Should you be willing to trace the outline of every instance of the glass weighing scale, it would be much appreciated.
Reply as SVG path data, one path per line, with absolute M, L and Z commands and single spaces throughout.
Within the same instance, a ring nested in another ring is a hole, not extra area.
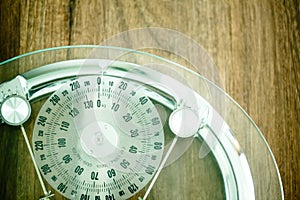
M 0 114 L 1 126 L 10 126 L 22 132 L 34 163 L 24 163 L 35 167 L 37 174 L 34 178 L 40 180 L 42 196 L 35 198 L 46 199 L 114 200 L 123 199 L 231 199 L 267 199 L 271 195 L 276 199 L 283 199 L 283 191 L 277 166 L 269 147 L 259 129 L 241 107 L 221 89 L 203 76 L 176 63 L 149 53 L 124 48 L 103 46 L 72 46 L 47 49 L 19 56 L 1 63 L 0 68 Z M 34 123 L 33 130 L 25 130 L 23 123 Z M 22 70 L 13 77 L 6 76 L 7 72 Z

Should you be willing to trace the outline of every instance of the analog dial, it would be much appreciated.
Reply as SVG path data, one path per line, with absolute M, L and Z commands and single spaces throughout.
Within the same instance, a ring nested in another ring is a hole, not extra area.
M 41 109 L 36 119 L 32 140 L 36 161 L 43 176 L 52 187 L 64 196 L 71 199 L 97 199 L 101 200 L 128 199 L 142 189 L 151 179 L 158 167 L 162 157 L 164 142 L 163 126 L 155 106 L 145 94 L 145 88 L 140 84 L 119 78 L 106 76 L 89 76 L 76 79 L 66 84 L 50 96 Z

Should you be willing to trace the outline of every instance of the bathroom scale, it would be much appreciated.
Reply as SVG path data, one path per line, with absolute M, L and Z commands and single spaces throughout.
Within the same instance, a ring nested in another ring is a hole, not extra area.
M 28 185 L 35 181 L 41 183 L 35 188 L 41 192 L 35 199 L 75 199 L 86 200 L 153 199 L 157 200 L 168 199 L 226 199 L 230 200 L 241 199 L 267 199 L 271 195 L 276 199 L 284 199 L 281 181 L 277 166 L 272 153 L 262 133 L 249 116 L 224 90 L 206 77 L 178 63 L 145 51 L 111 46 L 67 46 L 40 50 L 25 54 L 0 63 L 0 134 L 7 134 L 12 130 L 23 136 L 22 143 L 27 145 L 27 150 L 21 154 L 31 157 L 32 162 L 16 164 L 31 166 L 35 173 L 31 181 L 19 183 Z

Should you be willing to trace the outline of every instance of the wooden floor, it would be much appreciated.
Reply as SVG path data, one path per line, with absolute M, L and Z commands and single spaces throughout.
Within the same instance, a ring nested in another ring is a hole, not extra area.
M 0 61 L 35 50 L 63 45 L 98 44 L 116 34 L 130 29 L 148 27 L 160 27 L 174 29 L 190 37 L 205 48 L 212 57 L 217 65 L 226 90 L 250 115 L 264 134 L 275 156 L 281 175 L 286 199 L 300 199 L 300 144 L 300 27 L 300 1 L 259 0 L 247 1 L 222 0 L 218 1 L 197 0 L 170 1 L 164 0 L 140 1 L 136 0 L 130 1 L 89 0 L 85 1 L 73 0 L 0 0 Z M 33 170 L 24 166 L 30 161 L 20 132 L 2 124 L 0 128 L 2 136 L 0 140 L 0 199 L 29 199 L 34 191 L 34 185 L 38 187 Z M 6 72 L 12 76 L 19 71 Z M 30 184 L 34 179 L 36 184 Z

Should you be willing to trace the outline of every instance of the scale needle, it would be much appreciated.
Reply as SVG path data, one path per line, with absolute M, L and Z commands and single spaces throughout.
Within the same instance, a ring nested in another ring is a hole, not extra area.
M 24 138 L 29 152 L 35 168 L 35 170 L 38 176 L 38 178 L 40 182 L 42 188 L 45 195 L 45 198 L 51 196 L 50 193 L 52 192 L 47 192 L 45 185 L 43 181 L 39 170 L 34 157 L 29 141 L 25 130 L 23 126 L 24 125 L 20 125 L 22 133 Z
M 173 140 L 167 152 L 158 169 L 155 175 L 152 180 L 150 185 L 147 190 L 143 198 L 139 198 L 139 200 L 146 200 L 146 199 L 155 183 L 159 175 L 166 163 L 166 162 L 168 159 L 178 139 L 178 136 L 176 136 Z

